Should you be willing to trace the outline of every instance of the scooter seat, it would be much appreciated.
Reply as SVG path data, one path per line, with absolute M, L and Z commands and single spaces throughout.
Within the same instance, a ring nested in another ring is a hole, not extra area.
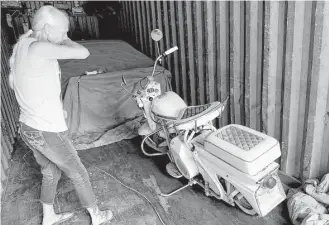
M 205 143 L 205 150 L 241 171 L 250 175 L 254 175 L 261 171 L 274 161 L 281 156 L 280 145 L 276 139 L 247 127 L 235 124 L 232 124 L 221 128 L 207 136 Z
M 189 106 L 180 111 L 180 112 L 177 119 L 175 120 L 174 124 L 177 130 L 185 130 L 194 129 L 200 126 L 205 125 L 217 117 L 221 114 L 225 107 L 226 101 L 223 103 L 216 101 L 209 104 L 196 106 Z

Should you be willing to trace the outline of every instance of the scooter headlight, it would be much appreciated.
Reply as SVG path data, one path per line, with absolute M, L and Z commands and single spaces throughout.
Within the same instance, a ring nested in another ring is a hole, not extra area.
M 276 179 L 274 177 L 270 176 L 270 177 L 265 178 L 263 182 L 263 186 L 267 188 L 271 189 L 275 187 L 277 183 Z

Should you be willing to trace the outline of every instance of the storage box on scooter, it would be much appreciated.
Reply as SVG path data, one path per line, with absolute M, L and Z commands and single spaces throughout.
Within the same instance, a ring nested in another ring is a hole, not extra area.
M 272 162 L 276 160 L 281 154 L 280 146 L 277 140 L 267 135 L 244 126 L 234 124 L 225 126 L 210 134 L 205 141 L 205 149 L 209 152 L 242 172 L 253 176 L 265 168 Z

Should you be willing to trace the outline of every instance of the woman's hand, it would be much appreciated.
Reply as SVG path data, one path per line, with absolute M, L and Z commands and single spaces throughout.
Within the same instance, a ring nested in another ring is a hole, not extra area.
M 63 38 L 63 42 L 64 41 L 68 39 L 70 38 L 66 35 L 68 34 L 66 32 Z
M 73 41 L 67 36 L 67 34 L 66 32 L 63 38 L 63 40 L 61 44 L 63 45 L 67 45 L 69 43 Z

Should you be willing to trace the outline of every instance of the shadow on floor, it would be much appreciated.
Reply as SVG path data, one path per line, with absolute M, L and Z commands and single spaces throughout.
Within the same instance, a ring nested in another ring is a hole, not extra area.
M 167 176 L 164 170 L 167 161 L 165 157 L 148 158 L 141 154 L 139 147 L 139 138 L 132 140 L 126 140 L 114 144 L 78 152 L 89 173 L 90 179 L 101 208 L 109 208 L 113 210 L 115 216 L 110 225 L 150 225 L 161 224 L 153 208 L 143 197 L 124 187 L 108 175 L 91 165 L 93 165 L 113 175 L 127 185 L 134 188 L 147 197 L 157 210 L 167 225 L 286 225 L 290 225 L 287 212 L 286 203 L 282 204 L 264 218 L 250 217 L 236 208 L 214 199 L 206 197 L 199 188 L 195 187 L 186 189 L 169 198 L 163 198 L 158 195 L 160 191 L 169 192 L 183 184 L 184 180 L 177 180 Z M 38 201 L 40 190 L 41 175 L 39 167 L 26 145 L 19 139 L 13 159 L 6 189 L 2 198 L 2 208 L 1 223 L 8 225 L 36 225 L 41 224 L 42 214 L 42 208 Z M 86 212 L 80 205 L 72 184 L 66 176 L 62 175 L 57 191 L 58 191 L 55 201 L 56 212 L 76 211 L 75 216 L 62 225 L 90 225 L 90 218 Z

